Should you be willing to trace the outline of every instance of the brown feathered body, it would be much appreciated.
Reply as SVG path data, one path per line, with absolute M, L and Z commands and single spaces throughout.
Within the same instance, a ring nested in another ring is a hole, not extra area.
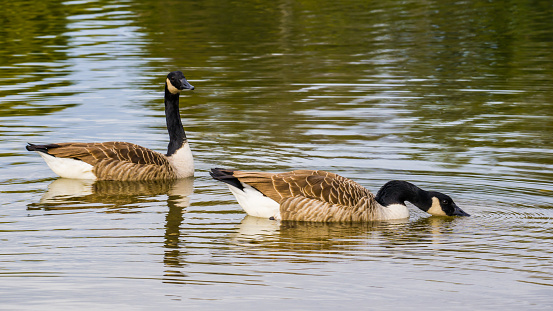
M 366 188 L 351 180 L 333 173 L 317 170 L 298 170 L 282 173 L 248 172 L 220 169 L 212 169 L 211 174 L 215 179 L 228 183 L 231 190 L 248 214 L 263 217 L 272 217 L 276 219 L 297 221 L 336 222 L 365 222 L 373 220 L 407 218 L 408 212 L 405 206 L 389 209 L 382 206 L 376 202 L 374 195 Z M 255 213 L 261 209 L 263 204 L 270 205 L 263 198 L 254 196 L 256 191 L 277 204 L 267 208 L 267 212 Z
M 92 171 L 99 180 L 144 180 L 167 179 L 176 179 L 176 174 L 169 164 L 169 162 L 164 155 L 141 146 L 126 142 L 104 142 L 100 143 L 66 143 L 56 144 L 60 147 L 49 148 L 48 153 L 56 157 L 68 158 L 72 158 L 80 160 L 93 166 Z
M 132 143 L 124 142 L 85 143 L 77 142 L 75 143 L 62 143 L 46 145 L 31 145 L 27 148 L 39 152 L 48 161 L 45 157 L 52 156 L 58 159 L 67 159 L 81 161 L 89 165 L 90 172 L 99 180 L 120 180 L 124 181 L 139 180 L 148 180 L 175 179 L 179 177 L 177 170 L 171 162 L 171 158 L 149 149 Z M 63 177 L 67 177 L 63 172 L 51 166 L 55 173 Z

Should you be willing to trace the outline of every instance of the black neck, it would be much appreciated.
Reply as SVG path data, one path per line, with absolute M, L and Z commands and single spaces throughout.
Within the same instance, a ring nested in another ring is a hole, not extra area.
M 394 180 L 386 183 L 378 192 L 375 198 L 380 205 L 387 206 L 391 204 L 400 204 L 405 205 L 405 200 L 412 203 L 419 208 L 426 211 L 432 205 L 432 201 L 431 197 L 427 191 L 423 190 L 408 182 Z
M 168 89 L 166 83 L 165 88 L 165 109 L 167 129 L 169 134 L 170 139 L 167 152 L 167 156 L 171 156 L 173 154 L 179 149 L 181 148 L 186 140 L 186 135 L 181 121 L 179 109 L 179 94 L 172 94 Z

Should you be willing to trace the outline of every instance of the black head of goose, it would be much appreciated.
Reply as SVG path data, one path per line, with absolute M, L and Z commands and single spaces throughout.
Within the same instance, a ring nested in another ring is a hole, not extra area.
M 426 191 L 418 187 L 411 183 L 404 181 L 394 180 L 388 182 L 379 189 L 375 198 L 376 202 L 382 206 L 386 207 L 395 204 L 405 205 L 406 200 L 422 210 L 432 215 L 439 216 L 471 216 L 462 210 L 461 210 L 448 195 L 435 191 Z
M 333 173 L 323 171 L 299 170 L 283 173 L 245 172 L 218 168 L 213 168 L 210 173 L 214 179 L 227 183 L 238 202 L 248 215 L 273 219 L 297 221 L 332 222 L 362 222 L 409 218 L 409 212 L 404 201 L 409 201 L 422 210 L 433 215 L 442 216 L 470 216 L 455 204 L 450 197 L 439 192 L 423 190 L 408 182 L 402 181 L 391 181 L 385 184 L 378 192 L 376 197 L 367 189 L 353 181 Z
M 43 157 L 49 167 L 58 175 L 62 177 L 80 179 L 115 180 L 154 180 L 183 178 L 193 176 L 194 172 L 193 158 L 180 117 L 179 108 L 179 95 L 181 91 L 195 89 L 188 81 L 181 71 L 174 71 L 167 75 L 165 83 L 165 109 L 167 128 L 170 137 L 167 154 L 163 154 L 135 144 L 124 142 L 83 143 L 77 142 L 47 144 L 43 145 L 27 144 L 26 149 L 30 151 L 34 151 Z

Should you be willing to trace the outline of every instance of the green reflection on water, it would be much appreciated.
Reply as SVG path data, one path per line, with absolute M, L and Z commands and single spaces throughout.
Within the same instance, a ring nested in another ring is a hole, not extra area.
M 67 45 L 67 37 L 62 34 L 66 31 L 67 17 L 70 13 L 65 5 L 58 1 L 4 1 L 0 15 L 0 75 L 1 79 L 0 92 L 0 117 L 10 116 L 33 115 L 52 113 L 73 105 L 68 104 L 43 106 L 38 103 L 43 99 L 39 96 L 32 95 L 33 92 L 42 91 L 42 96 L 57 96 L 48 92 L 49 89 L 58 88 L 70 85 L 72 82 L 62 79 L 68 72 L 68 66 L 64 63 L 68 58 L 64 50 Z M 74 92 L 66 95 L 74 95 Z
M 208 98 L 212 105 L 224 105 L 226 109 L 217 110 L 217 117 L 223 120 L 243 120 L 226 125 L 221 129 L 230 132 L 267 131 L 269 136 L 282 141 L 312 140 L 311 135 L 302 135 L 303 123 L 325 118 L 316 112 L 322 109 L 343 109 L 354 100 L 354 106 L 370 108 L 383 103 L 393 104 L 409 111 L 397 118 L 416 118 L 416 122 L 404 125 L 399 134 L 403 139 L 416 143 L 427 142 L 464 149 L 485 146 L 522 148 L 529 141 L 538 146 L 551 146 L 552 107 L 550 99 L 553 91 L 550 82 L 553 77 L 551 31 L 553 27 L 553 11 L 549 3 L 466 1 L 451 4 L 438 1 L 425 2 L 409 1 L 396 4 L 377 2 L 346 1 L 338 3 L 311 1 L 292 2 L 284 1 L 270 2 L 256 1 L 191 3 L 187 9 L 181 9 L 179 2 L 142 2 L 135 7 L 148 35 L 158 43 L 148 47 L 155 56 L 170 56 L 176 63 L 200 67 L 211 88 L 229 89 L 224 98 Z M 308 86 L 319 82 L 326 86 L 305 93 L 297 83 Z M 352 116 L 339 120 L 349 124 L 360 122 Z M 332 139 L 343 143 L 352 137 L 336 135 Z M 293 114 L 301 110 L 312 112 L 306 118 Z M 151 14 L 160 10 L 166 14 Z

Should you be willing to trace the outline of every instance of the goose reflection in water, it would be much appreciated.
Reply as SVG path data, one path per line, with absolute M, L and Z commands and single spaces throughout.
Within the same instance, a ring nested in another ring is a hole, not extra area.
M 121 207 L 132 208 L 137 204 L 151 202 L 153 196 L 168 194 L 168 203 L 184 208 L 190 205 L 190 201 L 189 197 L 193 190 L 194 178 L 188 178 L 173 180 L 139 181 L 100 181 L 77 179 L 60 178 L 53 181 L 48 187 L 47 192 L 43 195 L 38 203 L 32 203 L 27 206 L 30 210 L 40 209 L 51 210 L 62 210 L 77 209 L 100 208 L 104 207 L 115 208 Z
M 397 248 L 400 253 L 412 251 L 412 247 L 417 246 L 423 248 L 432 245 L 445 243 L 443 239 L 447 232 L 454 230 L 460 230 L 464 223 L 457 218 L 441 217 L 421 217 L 409 220 L 405 219 L 378 221 L 363 223 L 325 223 L 282 221 L 278 222 L 258 217 L 246 216 L 237 227 L 235 232 L 229 236 L 233 244 L 240 246 L 245 253 L 254 253 L 262 249 L 270 250 L 271 255 L 275 255 L 274 250 L 278 250 L 279 258 L 286 261 L 325 261 L 339 258 L 355 250 L 366 252 L 372 258 L 397 256 L 399 252 L 383 253 L 375 249 L 370 245 L 388 248 Z

